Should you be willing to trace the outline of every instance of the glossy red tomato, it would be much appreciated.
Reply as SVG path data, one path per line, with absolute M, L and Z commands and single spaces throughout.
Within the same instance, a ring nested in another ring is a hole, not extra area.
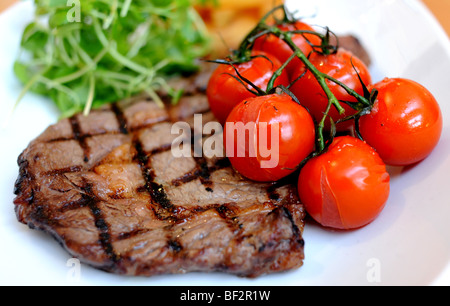
M 293 53 L 293 51 L 287 43 L 273 34 L 260 37 L 256 40 L 253 49 L 263 51 L 267 53 L 271 53 L 279 59 L 281 63 L 286 62 Z M 313 49 L 312 45 L 320 45 L 321 41 L 319 37 L 313 34 L 293 34 L 292 39 L 295 44 L 300 48 L 304 54 L 309 55 Z M 315 31 L 310 25 L 300 21 L 298 21 L 290 24 L 288 23 L 280 25 L 277 27 L 284 31 L 293 31 L 297 30 L 310 31 Z M 295 67 L 304 64 L 296 57 L 287 67 L 287 71 L 290 76 L 295 71 Z
M 227 117 L 231 111 L 238 103 L 255 95 L 248 91 L 247 88 L 252 89 L 250 85 L 246 87 L 234 78 L 237 74 L 234 68 L 229 65 L 221 65 L 216 68 L 211 77 L 208 84 L 206 93 L 211 110 L 221 124 L 225 123 Z M 241 75 L 263 90 L 266 90 L 269 82 L 273 74 L 282 64 L 272 55 L 261 52 L 255 52 L 254 55 L 263 55 L 266 57 L 255 57 L 248 62 L 234 65 Z M 289 80 L 287 74 L 283 73 L 276 81 L 274 85 L 289 85 Z
M 356 138 L 348 136 L 336 137 L 325 153 L 308 161 L 300 173 L 298 185 L 299 195 L 308 212 L 317 222 L 326 227 L 341 229 L 355 229 L 366 225 L 373 221 L 380 213 L 384 207 L 390 193 L 390 177 L 383 162 L 377 153 L 366 143 Z
M 358 72 L 366 86 L 370 85 L 372 80 L 368 69 L 364 63 L 350 52 L 340 48 L 336 54 L 324 55 L 317 53 L 313 53 L 310 58 L 310 62 L 320 71 L 338 80 L 357 92 L 360 95 L 365 94 L 357 73 Z M 328 104 L 328 99 L 322 88 L 309 70 L 305 75 L 292 86 L 291 90 L 305 107 L 307 107 L 317 122 L 321 120 Z M 346 92 L 342 87 L 333 82 L 327 81 L 328 86 L 337 99 L 350 102 L 356 102 L 357 100 Z M 342 103 L 341 104 L 345 110 L 345 115 L 340 115 L 334 106 L 331 108 L 330 115 L 335 122 L 338 120 L 357 113 L 356 111 L 346 104 Z M 352 120 L 338 125 L 337 130 L 342 131 L 348 129 L 352 126 Z M 302 75 L 305 70 L 305 66 L 299 66 L 295 77 Z M 326 120 L 326 130 L 330 127 L 329 120 Z M 352 62 L 356 69 L 353 68 Z
M 403 166 L 416 163 L 424 159 L 431 153 L 438 143 L 442 132 L 443 122 L 441 111 L 437 101 L 429 91 L 421 85 L 413 81 L 400 78 L 387 78 L 373 86 L 379 91 L 378 97 L 370 114 L 362 117 L 359 125 L 361 134 L 366 142 L 375 148 L 385 163 L 398 166 Z
M 305 108 L 295 102 L 287 95 L 272 94 L 272 95 L 254 97 L 243 101 L 234 108 L 227 120 L 224 133 L 224 143 L 227 156 L 234 167 L 241 175 L 255 181 L 264 182 L 276 181 L 294 172 L 296 168 L 307 156 L 313 152 L 315 143 L 315 128 L 313 120 Z

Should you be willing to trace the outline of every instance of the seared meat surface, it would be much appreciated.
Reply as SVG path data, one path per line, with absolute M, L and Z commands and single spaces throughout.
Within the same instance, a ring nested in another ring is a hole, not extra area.
M 180 135 L 170 134 L 173 122 L 184 121 L 192 125 L 192 133 L 199 133 L 193 127 L 193 114 L 203 114 L 203 124 L 214 119 L 203 91 L 207 77 L 206 72 L 192 78 L 180 79 L 176 85 L 185 89 L 185 94 L 176 106 L 167 105 L 163 108 L 144 95 L 95 110 L 87 117 L 79 114 L 51 126 L 32 142 L 19 157 L 20 174 L 16 184 L 15 210 L 18 220 L 32 228 L 42 230 L 52 235 L 71 255 L 92 266 L 113 273 L 144 276 L 195 271 L 220 271 L 247 277 L 299 268 L 302 264 L 304 256 L 304 242 L 302 238 L 304 209 L 297 197 L 295 188 L 289 181 L 270 184 L 261 184 L 246 180 L 233 170 L 226 158 L 216 157 L 174 157 L 171 151 L 172 140 Z
M 287 180 L 270 184 L 255 183 L 242 178 L 231 166 L 226 158 L 214 157 L 204 154 L 200 157 L 174 157 L 171 151 L 171 143 L 178 136 L 171 133 L 173 123 L 183 121 L 190 124 L 193 134 L 202 132 L 194 129 L 194 114 L 202 114 L 203 124 L 215 120 L 204 93 L 210 74 L 207 69 L 195 77 L 177 79 L 172 86 L 185 92 L 177 106 L 167 104 L 163 109 L 148 97 L 143 95 L 95 110 L 87 117 L 79 114 L 51 126 L 29 145 L 18 158 L 20 172 L 16 184 L 15 210 L 18 220 L 32 228 L 42 230 L 53 236 L 71 255 L 92 266 L 113 273 L 145 276 L 192 272 L 224 272 L 247 277 L 295 269 L 304 263 L 304 241 L 302 237 L 305 213 L 303 205 L 299 201 L 294 182 Z M 340 46 L 352 51 L 370 65 L 369 55 L 354 37 L 341 37 Z

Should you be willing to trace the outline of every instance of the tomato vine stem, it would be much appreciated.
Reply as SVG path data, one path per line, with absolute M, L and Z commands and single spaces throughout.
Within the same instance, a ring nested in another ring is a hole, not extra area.
M 329 42 L 330 30 L 327 28 L 326 34 L 307 30 L 295 30 L 285 31 L 274 25 L 269 25 L 267 19 L 279 10 L 283 10 L 284 16 L 283 22 L 295 22 L 283 4 L 271 10 L 262 18 L 258 24 L 246 37 L 242 42 L 237 53 L 242 58 L 251 53 L 255 40 L 266 35 L 273 35 L 284 41 L 293 50 L 293 54 L 289 58 L 273 75 L 268 84 L 267 88 L 267 92 L 272 92 L 276 80 L 283 72 L 289 63 L 296 57 L 305 65 L 306 69 L 310 71 L 321 87 L 325 94 L 328 100 L 328 105 L 324 112 L 321 120 L 317 124 L 317 146 L 316 150 L 319 154 L 324 151 L 326 147 L 324 132 L 325 124 L 330 112 L 331 108 L 335 107 L 339 114 L 343 115 L 345 111 L 341 104 L 329 87 L 328 82 L 332 82 L 340 86 L 350 95 L 356 98 L 359 103 L 351 106 L 361 111 L 371 107 L 373 103 L 365 88 L 365 96 L 362 96 L 342 82 L 322 72 L 310 62 L 307 55 L 297 46 L 293 40 L 293 35 L 317 35 L 322 41 L 321 46 L 313 46 L 313 52 L 321 52 L 317 50 L 320 49 L 323 54 L 327 55 L 337 51 L 338 46 L 329 46 Z M 350 120 L 347 116 L 346 120 Z M 305 37 L 308 42 L 309 40 Z
M 360 95 L 354 90 L 342 82 L 322 72 L 310 62 L 309 57 L 295 43 L 293 39 L 293 35 L 303 35 L 313 48 L 313 52 L 320 52 L 326 56 L 333 53 L 337 52 L 338 46 L 330 45 L 330 34 L 337 36 L 326 27 L 326 34 L 308 30 L 283 30 L 276 26 L 282 23 L 295 23 L 296 19 L 289 13 L 283 4 L 274 8 L 270 11 L 261 19 L 257 25 L 242 41 L 238 49 L 233 53 L 232 62 L 245 62 L 251 59 L 252 55 L 252 50 L 256 40 L 267 35 L 273 35 L 284 41 L 293 51 L 293 53 L 280 68 L 276 70 L 270 79 L 265 93 L 272 93 L 276 90 L 275 81 L 285 70 L 289 63 L 297 57 L 304 64 L 306 68 L 305 72 L 310 71 L 323 90 L 328 100 L 328 104 L 321 119 L 316 125 L 316 154 L 321 154 L 326 148 L 326 140 L 324 136 L 324 129 L 327 118 L 330 117 L 332 127 L 335 125 L 329 114 L 333 106 L 341 116 L 346 113 L 341 103 L 347 104 L 359 112 L 356 115 L 350 116 L 336 123 L 352 119 L 358 120 L 360 116 L 373 106 L 375 94 L 369 93 L 367 89 L 360 78 L 361 83 L 364 89 L 364 96 Z M 357 100 L 357 103 L 352 103 L 345 101 L 339 101 L 328 86 L 330 82 L 334 83 L 343 88 L 346 92 Z M 321 45 L 314 45 L 307 39 L 306 35 L 315 35 L 321 39 Z M 284 13 L 284 18 L 280 20 L 276 18 L 275 13 L 280 10 Z M 271 15 L 278 22 L 274 24 L 269 24 L 268 19 Z M 285 93 L 290 87 L 282 89 Z M 331 137 L 332 139 L 334 129 L 332 128 Z M 355 71 L 359 74 L 355 67 Z M 304 73 L 299 77 L 303 77 Z M 257 94 L 261 94 L 260 90 Z
M 283 31 L 276 27 L 269 27 L 267 30 L 272 34 L 278 37 L 287 43 L 294 52 L 294 56 L 298 57 L 313 75 L 322 88 L 327 97 L 329 102 L 323 116 L 322 120 L 318 123 L 317 130 L 318 134 L 317 137 L 317 141 L 318 151 L 321 152 L 325 149 L 325 138 L 323 134 L 323 130 L 325 126 L 326 117 L 327 118 L 332 106 L 334 106 L 341 115 L 345 113 L 345 110 L 342 106 L 339 101 L 332 92 L 325 80 L 332 78 L 327 75 L 321 72 L 309 61 L 307 57 L 302 51 L 294 42 L 292 39 L 293 34 L 288 31 Z M 267 89 L 270 90 L 275 80 L 271 80 Z M 275 79 L 282 73 L 275 73 L 273 79 Z M 292 55 L 288 61 L 292 60 Z M 264 27 L 267 25 L 263 25 Z

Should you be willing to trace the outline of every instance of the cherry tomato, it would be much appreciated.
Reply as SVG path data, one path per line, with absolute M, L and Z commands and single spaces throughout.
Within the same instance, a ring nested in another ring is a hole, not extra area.
M 315 127 L 312 118 L 304 107 L 295 102 L 286 94 L 275 94 L 264 96 L 259 96 L 245 100 L 236 106 L 230 114 L 225 125 L 224 138 L 224 144 L 227 156 L 234 167 L 241 175 L 255 181 L 264 182 L 276 181 L 294 172 L 297 166 L 309 155 L 313 152 L 315 143 Z
M 223 64 L 217 67 L 210 79 L 208 84 L 206 93 L 211 110 L 221 124 L 224 124 L 228 115 L 235 106 L 243 100 L 256 96 L 248 91 L 245 86 L 234 78 L 238 77 L 235 70 L 232 66 Z M 242 76 L 263 90 L 266 90 L 269 82 L 273 74 L 282 64 L 272 55 L 261 52 L 256 52 L 252 55 L 260 55 L 265 57 L 255 57 L 249 61 L 241 64 L 234 65 Z M 287 74 L 283 73 L 276 81 L 274 85 L 289 85 L 289 80 Z M 247 88 L 252 89 L 251 85 L 247 85 Z
M 340 48 L 337 53 L 326 55 L 318 53 L 313 53 L 310 57 L 310 62 L 320 71 L 338 80 L 357 92 L 360 96 L 364 94 L 363 88 L 357 74 L 357 71 L 366 86 L 370 85 L 371 81 L 371 76 L 368 69 L 364 63 L 350 52 Z M 317 122 L 321 120 L 328 104 L 328 99 L 322 88 L 310 71 L 307 71 L 305 75 L 300 79 L 290 88 L 300 101 L 311 113 Z M 346 92 L 342 87 L 331 81 L 327 81 L 328 86 L 337 99 L 350 102 L 356 102 L 357 100 Z M 346 104 L 342 103 L 341 104 L 345 110 L 345 115 L 340 115 L 336 109 L 332 107 L 329 113 L 334 122 L 347 116 L 353 115 L 357 112 Z M 352 121 L 347 121 L 337 125 L 337 131 L 343 131 L 349 129 L 353 123 Z M 303 74 L 306 68 L 301 65 L 298 68 L 294 79 Z M 327 119 L 325 129 L 330 129 L 330 124 Z M 356 69 L 353 68 L 352 62 Z
M 403 166 L 416 163 L 427 157 L 433 150 L 439 142 L 443 126 L 442 114 L 438 103 L 431 93 L 421 85 L 413 81 L 400 78 L 387 78 L 372 87 L 380 91 L 370 114 L 361 117 L 359 126 L 361 134 L 365 141 L 375 148 L 385 163 L 396 166 Z
M 323 226 L 338 229 L 353 229 L 362 227 L 373 221 L 380 213 L 384 207 L 390 193 L 390 177 L 383 162 L 374 149 L 364 142 L 351 136 L 336 137 L 326 152 L 308 161 L 300 173 L 298 185 L 299 196 L 310 216 Z
M 255 40 L 253 50 L 258 50 L 270 53 L 277 57 L 281 63 L 285 63 L 293 53 L 293 51 L 286 42 L 272 34 L 270 35 L 265 35 Z M 313 34 L 293 34 L 292 39 L 295 44 L 300 48 L 304 54 L 309 55 L 313 49 L 312 45 L 320 45 L 321 41 L 319 37 Z M 310 31 L 315 31 L 310 25 L 300 21 L 296 21 L 295 23 L 289 23 L 278 25 L 278 28 L 284 31 L 293 31 L 297 30 Z M 294 72 L 296 67 L 303 64 L 298 58 L 294 58 L 287 67 L 287 71 L 289 75 Z

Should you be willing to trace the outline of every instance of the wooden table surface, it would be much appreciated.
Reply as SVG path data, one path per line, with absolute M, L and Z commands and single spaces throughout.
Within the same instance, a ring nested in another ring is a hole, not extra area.
M 450 38 L 450 0 L 422 0 L 436 17 L 440 22 Z M 20 0 L 0 0 L 0 13 L 14 3 Z

